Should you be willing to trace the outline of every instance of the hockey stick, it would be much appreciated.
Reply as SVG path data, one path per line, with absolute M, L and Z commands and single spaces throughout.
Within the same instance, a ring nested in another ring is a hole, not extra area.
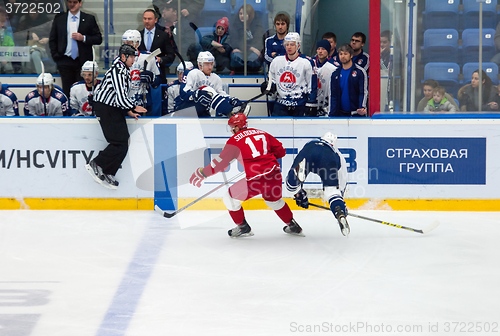
M 199 39 L 201 45 L 202 36 L 200 31 L 195 23 L 191 22 L 189 24 L 192 29 L 194 30 L 197 35 Z
M 162 52 L 161 51 L 160 48 L 158 48 L 155 50 L 146 57 L 144 61 L 143 67 L 143 71 L 147 70 L 148 63 L 158 55 Z M 146 85 L 145 83 L 141 83 L 141 87 L 143 96 L 143 104 L 146 104 L 146 98 L 147 90 Z
M 47 110 L 45 94 L 45 85 L 44 78 L 45 73 L 44 64 L 42 60 L 41 62 L 41 66 L 42 74 L 41 72 L 42 78 L 42 101 L 44 108 L 44 113 L 46 117 L 47 115 Z
M 155 211 L 159 213 L 163 216 L 167 218 L 170 218 L 181 212 L 204 198 L 216 191 L 222 187 L 239 178 L 244 175 L 245 172 L 242 172 L 229 179 L 215 188 L 201 196 L 195 200 L 183 207 L 179 209 L 172 213 L 168 213 L 164 211 L 156 205 L 155 206 Z
M 348 216 L 350 216 L 362 219 L 379 223 L 386 225 L 403 229 L 411 231 L 418 233 L 425 234 L 435 229 L 439 224 L 437 220 L 435 221 L 427 227 L 423 229 L 415 229 L 408 227 L 383 221 L 363 216 L 354 214 L 350 212 L 348 212 Z M 329 208 L 324 206 L 311 203 L 308 204 L 311 205 L 311 206 L 327 210 L 332 210 Z

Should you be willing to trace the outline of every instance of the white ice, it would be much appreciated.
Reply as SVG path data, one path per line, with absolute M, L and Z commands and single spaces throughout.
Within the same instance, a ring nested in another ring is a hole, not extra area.
M 247 211 L 245 215 L 256 236 L 238 239 L 229 238 L 226 231 L 235 225 L 226 212 L 186 211 L 186 215 L 198 220 L 198 225 L 181 228 L 178 218 L 165 219 L 153 211 L 0 211 L 0 336 L 164 336 L 220 336 L 229 335 L 256 336 L 357 334 L 366 335 L 498 335 L 500 331 L 500 214 L 495 212 L 425 212 L 365 210 L 354 213 L 420 229 L 439 219 L 440 226 L 426 235 L 350 217 L 351 235 L 347 238 L 342 236 L 337 223 L 329 211 L 294 211 L 296 220 L 303 227 L 306 237 L 289 236 L 282 231 L 283 224 L 271 210 Z

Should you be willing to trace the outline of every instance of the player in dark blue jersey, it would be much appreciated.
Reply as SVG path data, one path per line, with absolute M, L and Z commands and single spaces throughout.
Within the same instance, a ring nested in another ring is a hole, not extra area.
M 332 212 L 339 223 L 342 234 L 345 236 L 349 235 L 350 229 L 346 219 L 347 209 L 343 197 L 346 189 L 347 181 L 347 166 L 345 160 L 336 146 L 337 137 L 330 132 L 326 132 L 320 139 L 311 141 L 305 144 L 295 158 L 286 180 L 286 187 L 288 191 L 294 193 L 294 197 L 298 206 L 305 208 L 309 208 L 309 202 L 306 191 L 301 187 L 310 172 L 318 175 L 322 181 L 324 193 L 324 199 L 329 205 Z

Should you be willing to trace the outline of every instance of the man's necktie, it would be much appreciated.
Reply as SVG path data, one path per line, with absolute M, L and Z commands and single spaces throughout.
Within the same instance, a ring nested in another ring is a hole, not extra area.
M 74 39 L 72 39 L 71 52 L 71 57 L 74 59 L 76 59 L 78 55 L 78 48 L 77 41 Z M 78 16 L 73 16 L 72 18 L 73 22 L 76 22 L 78 18 L 76 17 Z
M 153 32 L 149 31 L 147 33 L 147 42 L 146 40 L 147 44 L 146 47 L 149 52 L 151 50 L 152 40 L 152 33 Z

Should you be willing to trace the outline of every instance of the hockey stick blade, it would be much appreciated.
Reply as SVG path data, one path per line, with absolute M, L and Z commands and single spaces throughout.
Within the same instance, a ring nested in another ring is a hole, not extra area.
M 155 211 L 162 215 L 164 217 L 169 218 L 173 217 L 176 213 L 177 212 L 172 213 L 168 213 L 163 210 L 157 205 L 155 205 Z
M 424 228 L 422 233 L 425 234 L 426 234 L 438 227 L 440 223 L 438 222 L 440 221 L 435 220 L 434 222 L 430 224 L 427 228 Z
M 376 219 L 355 214 L 351 212 L 348 212 L 348 216 L 354 217 L 370 221 L 375 222 L 386 225 L 399 228 L 418 233 L 425 234 L 435 229 L 439 224 L 437 220 L 435 221 L 425 229 L 416 229 L 388 222 L 383 221 Z M 330 210 L 330 208 L 324 206 L 311 203 L 308 204 L 311 205 L 311 206 L 327 210 Z
M 161 52 L 160 48 L 158 48 L 155 50 L 150 54 L 146 57 L 145 62 L 146 63 L 147 63 L 160 54 Z

